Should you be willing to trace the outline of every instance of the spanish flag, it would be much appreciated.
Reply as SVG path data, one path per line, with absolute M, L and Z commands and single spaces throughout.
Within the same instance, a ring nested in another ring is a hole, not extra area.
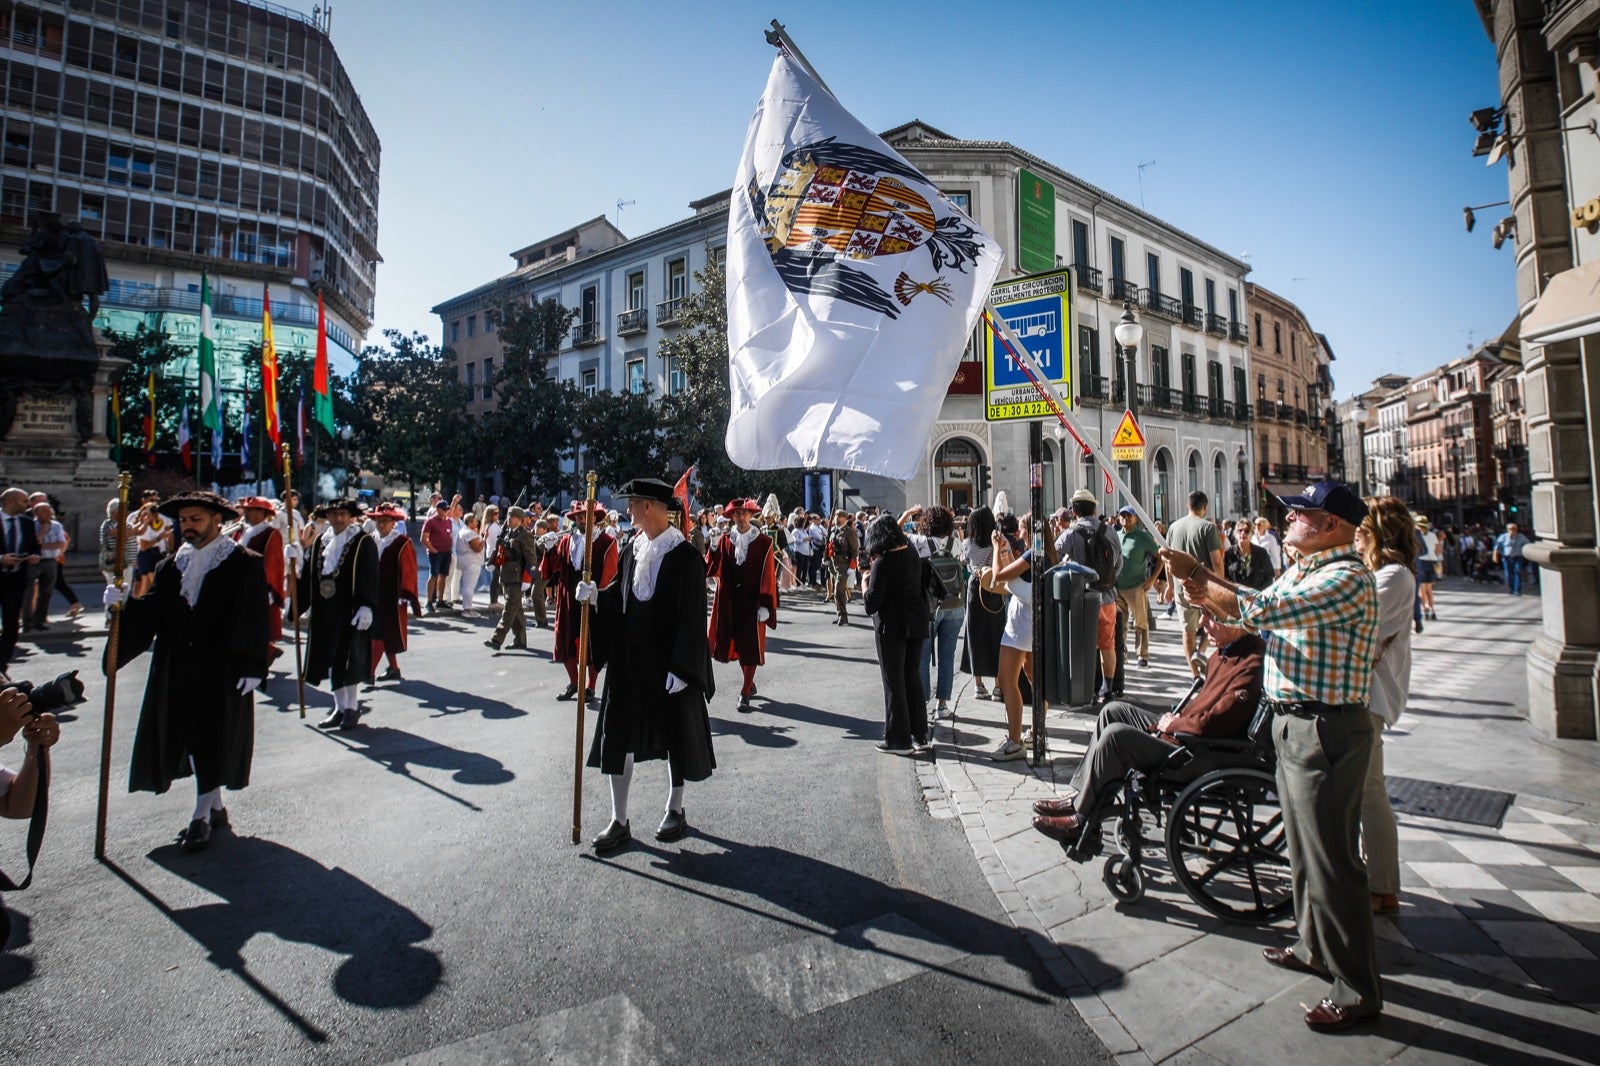
M 153 464 L 155 460 L 154 452 L 156 437 L 156 407 L 155 374 L 153 370 L 149 372 L 147 384 L 147 405 L 143 425 L 143 449 L 147 456 L 147 462 Z
M 261 385 L 266 435 L 272 441 L 274 455 L 280 446 L 280 432 L 278 414 L 277 387 L 278 367 L 272 325 L 269 293 L 264 285 L 263 298 L 263 328 L 261 378 Z

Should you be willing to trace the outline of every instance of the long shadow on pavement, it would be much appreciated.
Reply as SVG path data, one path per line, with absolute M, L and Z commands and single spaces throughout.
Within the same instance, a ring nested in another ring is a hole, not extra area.
M 14 954 L 16 950 L 27 946 L 32 943 L 30 916 L 7 907 L 12 925 L 10 939 L 0 946 L 0 994 L 24 983 L 33 976 L 35 966 L 31 958 Z
M 610 859 L 585 855 L 587 860 L 792 927 L 807 934 L 832 935 L 839 943 L 849 943 L 839 931 L 859 923 L 861 912 L 896 913 L 972 955 L 994 956 L 1028 971 L 1037 994 L 1024 993 L 960 971 L 953 965 L 931 967 L 952 977 L 1042 1004 L 1052 1002 L 1057 991 L 1033 963 L 1024 937 L 1017 928 L 935 898 L 875 880 L 812 856 L 771 846 L 745 844 L 691 828 L 691 836 L 721 849 L 714 852 L 657 848 L 636 839 L 628 851 Z M 741 903 L 727 893 L 753 896 L 797 916 L 793 919 Z M 655 872 L 622 862 L 630 852 L 648 855 Z M 863 941 L 853 945 L 872 952 L 880 950 Z
M 451 792 L 416 777 L 410 769 L 415 766 L 451 771 L 455 782 L 472 785 L 499 785 L 511 782 L 516 776 L 499 761 L 491 756 L 459 749 L 391 727 L 361 726 L 353 730 L 332 732 L 313 729 L 315 733 L 375 762 L 386 769 L 471 810 L 481 812 L 482 808 Z
M 109 860 L 104 863 L 116 876 L 207 949 L 210 963 L 239 977 L 313 1042 L 324 1042 L 327 1035 L 250 972 L 242 951 L 252 938 L 261 933 L 347 956 L 333 977 L 334 992 L 348 1003 L 379 1010 L 414 1006 L 432 993 L 442 978 L 442 966 L 437 954 L 417 945 L 432 936 L 432 928 L 412 911 L 341 869 L 327 867 L 300 853 L 266 839 L 218 834 L 210 851 L 225 853 L 192 855 L 171 844 L 150 851 L 149 860 L 224 900 L 188 908 L 174 908 L 128 872 Z
M 378 691 L 391 691 L 415 700 L 421 709 L 433 712 L 432 717 L 442 717 L 464 713 L 479 712 L 485 720 L 506 720 L 526 716 L 527 711 L 502 701 L 467 692 L 446 689 L 431 683 L 407 678 L 399 682 L 397 688 L 382 688 Z
M 783 702 L 763 702 L 757 709 L 756 714 L 767 714 L 779 717 L 837 729 L 844 733 L 847 739 L 870 740 L 880 740 L 882 735 L 881 710 L 875 710 L 881 706 L 881 696 L 874 701 L 874 714 L 868 721 L 806 705 Z

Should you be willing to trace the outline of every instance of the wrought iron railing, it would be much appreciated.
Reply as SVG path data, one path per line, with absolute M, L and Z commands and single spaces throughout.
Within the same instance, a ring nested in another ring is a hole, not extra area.
M 1076 276 L 1077 289 L 1099 293 L 1103 292 L 1102 275 L 1100 270 L 1084 264 L 1074 264 L 1072 268 Z
M 617 333 L 623 336 L 645 332 L 648 328 L 648 310 L 641 307 L 624 311 L 618 314 Z

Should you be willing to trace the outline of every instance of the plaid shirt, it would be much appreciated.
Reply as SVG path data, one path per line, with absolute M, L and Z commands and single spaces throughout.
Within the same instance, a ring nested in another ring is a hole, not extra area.
M 1367 704 L 1380 614 L 1375 577 L 1351 548 L 1342 547 L 1308 555 L 1289 566 L 1275 582 L 1260 592 L 1244 590 L 1237 593 L 1241 623 L 1251 630 L 1265 632 L 1267 643 L 1263 696 L 1284 701 L 1311 700 L 1331 704 Z

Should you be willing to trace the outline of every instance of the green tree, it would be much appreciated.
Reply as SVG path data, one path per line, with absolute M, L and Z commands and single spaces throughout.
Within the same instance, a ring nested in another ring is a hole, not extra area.
M 763 499 L 769 491 L 788 509 L 803 500 L 803 469 L 748 471 L 734 464 L 726 453 L 725 437 L 731 409 L 724 272 L 714 263 L 696 274 L 699 289 L 685 298 L 681 319 L 684 329 L 661 345 L 661 353 L 683 374 L 684 388 L 662 400 L 661 419 L 677 469 L 696 462 L 701 498 L 710 501 L 725 501 L 735 496 Z
M 129 361 L 116 381 L 120 406 L 120 439 L 112 442 L 119 447 L 122 467 L 129 469 L 153 465 L 179 469 L 176 436 L 183 405 L 193 395 L 193 387 L 176 374 L 166 374 L 167 367 L 184 359 L 193 349 L 174 345 L 169 334 L 140 322 L 132 334 L 106 330 L 105 334 L 112 342 L 111 355 Z M 155 373 L 155 446 L 149 453 L 145 450 L 144 427 L 149 406 L 148 387 L 150 373 Z
M 347 382 L 333 381 L 336 417 L 352 428 L 352 443 L 372 468 L 411 487 L 414 500 L 416 486 L 440 482 L 453 485 L 460 472 L 470 431 L 465 414 L 466 388 L 457 381 L 452 361 L 422 334 L 406 335 L 397 330 L 385 330 L 386 346 L 368 346 L 358 359 L 355 375 Z
M 601 484 L 616 487 L 636 477 L 664 477 L 663 434 L 658 405 L 652 404 L 649 388 L 639 393 L 602 391 L 583 399 L 580 409 L 586 469 L 594 469 Z
M 515 497 L 526 487 L 537 497 L 547 499 L 565 489 L 572 492 L 582 491 L 561 471 L 561 460 L 574 452 L 573 428 L 579 425 L 583 396 L 572 383 L 555 381 L 549 371 L 549 362 L 560 349 L 577 311 L 562 307 L 558 301 L 548 298 L 535 306 L 506 300 L 498 313 L 497 333 L 501 346 L 500 364 L 492 381 L 498 407 L 484 419 L 476 465 L 500 470 L 507 493 Z M 593 441 L 584 431 L 586 447 Z

